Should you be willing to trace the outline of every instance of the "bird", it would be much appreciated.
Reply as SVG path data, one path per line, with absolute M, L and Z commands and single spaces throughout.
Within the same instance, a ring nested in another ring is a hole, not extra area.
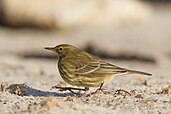
M 125 68 L 120 67 L 104 61 L 95 56 L 84 51 L 76 47 L 69 44 L 60 44 L 54 47 L 45 47 L 45 49 L 55 52 L 58 56 L 59 57 L 58 64 L 58 69 L 61 76 L 65 82 L 71 85 L 79 87 L 80 88 L 66 87 L 55 87 L 62 90 L 70 90 L 72 93 L 73 91 L 72 90 L 81 90 L 85 91 L 89 90 L 90 87 L 98 87 L 98 89 L 96 91 L 102 90 L 103 84 L 111 80 L 117 76 L 125 75 L 130 74 L 139 74 L 144 75 L 151 76 L 152 74 L 140 71 L 132 70 Z

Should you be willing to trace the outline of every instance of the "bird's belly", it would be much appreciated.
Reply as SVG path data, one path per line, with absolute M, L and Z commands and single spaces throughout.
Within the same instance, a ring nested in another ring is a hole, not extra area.
M 76 75 L 72 75 L 70 76 L 62 76 L 62 77 L 64 80 L 65 81 L 70 84 L 74 86 L 85 87 L 95 87 L 100 86 L 101 83 L 104 83 L 112 79 L 114 77 L 112 76 L 93 76 L 79 75 L 80 76 Z

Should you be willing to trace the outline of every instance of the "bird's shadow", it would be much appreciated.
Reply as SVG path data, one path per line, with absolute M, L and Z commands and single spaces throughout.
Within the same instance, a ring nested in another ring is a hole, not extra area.
M 5 88 L 4 90 L 10 92 L 11 94 L 15 94 L 21 96 L 27 96 L 42 97 L 51 96 L 62 97 L 73 96 L 73 93 L 68 92 L 64 93 L 54 92 L 48 91 L 44 91 L 33 88 L 24 83 L 25 84 L 12 84 Z

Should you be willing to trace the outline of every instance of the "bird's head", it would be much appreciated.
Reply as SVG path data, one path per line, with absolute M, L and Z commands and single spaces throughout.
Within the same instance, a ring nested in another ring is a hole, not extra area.
M 60 58 L 63 58 L 67 56 L 70 56 L 76 52 L 76 50 L 79 50 L 77 48 L 71 45 L 67 44 L 62 44 L 58 45 L 54 47 L 45 47 L 45 49 L 52 51 L 56 53 L 57 53 Z

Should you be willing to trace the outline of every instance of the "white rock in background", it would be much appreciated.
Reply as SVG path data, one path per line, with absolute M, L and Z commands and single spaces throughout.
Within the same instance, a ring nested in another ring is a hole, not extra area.
M 42 0 L 1 0 L 2 5 L 1 3 L 3 14 L 5 16 L 1 17 L 7 25 L 18 27 L 26 26 L 30 26 L 44 28 L 55 28 L 62 29 L 77 28 L 89 26 L 109 26 L 107 25 L 114 26 L 114 27 L 119 25 L 126 24 L 130 25 L 144 22 L 150 18 L 152 10 L 150 6 L 147 4 L 141 1 L 129 0 L 84 0 L 86 1 L 78 0 Z

